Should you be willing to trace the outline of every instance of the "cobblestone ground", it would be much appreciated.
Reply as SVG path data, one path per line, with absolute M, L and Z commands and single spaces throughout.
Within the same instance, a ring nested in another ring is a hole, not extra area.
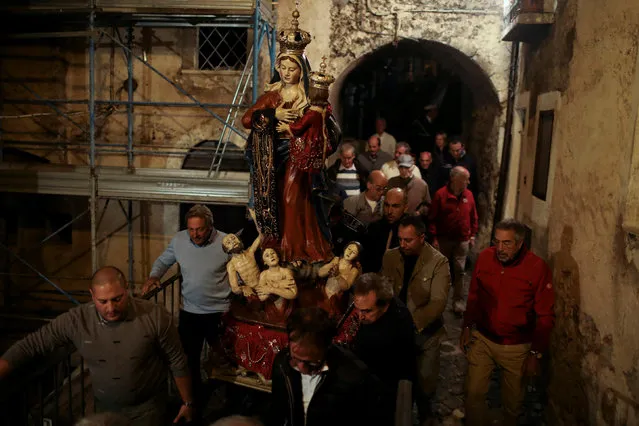
M 441 345 L 441 363 L 439 381 L 434 407 L 435 413 L 440 419 L 432 425 L 451 426 L 464 424 L 460 417 L 464 411 L 464 384 L 467 367 L 467 361 L 458 344 L 460 336 L 462 319 L 452 314 L 452 302 L 450 299 L 444 317 L 444 321 L 447 333 L 447 338 Z M 520 420 L 520 425 L 535 426 L 545 426 L 544 417 L 544 395 L 542 391 L 543 387 L 539 383 L 538 387 L 528 386 L 524 406 L 524 414 Z M 493 376 L 488 396 L 488 403 L 491 408 L 491 415 L 494 423 L 499 424 L 499 408 L 500 404 L 499 377 L 500 372 L 496 371 Z M 467 278 L 470 278 L 470 273 L 466 273 Z M 419 424 L 415 418 L 415 425 Z

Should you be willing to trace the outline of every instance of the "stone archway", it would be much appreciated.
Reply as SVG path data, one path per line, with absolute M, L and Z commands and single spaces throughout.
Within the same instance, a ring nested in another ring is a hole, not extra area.
M 455 48 L 439 42 L 427 40 L 418 41 L 412 40 L 403 40 L 396 43 L 389 43 L 381 46 L 347 64 L 334 83 L 331 95 L 335 113 L 338 120 L 343 121 L 344 109 L 344 89 L 353 75 L 368 66 L 374 66 L 387 58 L 391 59 L 400 48 L 405 58 L 407 54 L 412 59 L 425 58 L 437 64 L 442 73 L 455 80 L 459 88 L 454 94 L 462 99 L 454 100 L 458 110 L 459 127 L 450 130 L 461 135 L 465 141 L 469 154 L 476 159 L 481 190 L 477 201 L 480 218 L 480 243 L 487 244 L 494 211 L 493 200 L 499 172 L 500 144 L 500 135 L 503 127 L 501 106 L 498 91 L 485 70 L 469 56 Z M 385 105 L 386 109 L 403 108 L 403 102 L 396 105 Z M 422 106 L 430 102 L 430 99 L 422 99 Z M 419 104 L 420 100 L 411 103 L 406 100 L 406 104 Z M 373 133 L 373 127 L 369 133 Z

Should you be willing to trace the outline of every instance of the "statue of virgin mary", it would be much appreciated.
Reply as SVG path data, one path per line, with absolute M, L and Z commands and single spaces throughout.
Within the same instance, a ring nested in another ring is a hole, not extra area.
M 282 260 L 289 262 L 301 260 L 315 262 L 332 258 L 327 215 L 324 205 L 317 195 L 321 193 L 322 170 L 307 178 L 290 179 L 289 154 L 290 134 L 277 131 L 277 123 L 292 123 L 299 119 L 310 106 L 308 94 L 310 69 L 304 50 L 311 40 L 310 34 L 298 27 L 299 12 L 295 9 L 291 28 L 280 31 L 278 35 L 280 50 L 276 62 L 276 73 L 271 83 L 266 85 L 265 92 L 243 116 L 242 123 L 244 127 L 251 130 L 246 150 L 246 157 L 250 167 L 253 198 L 252 207 L 257 226 L 265 237 L 264 246 L 281 249 Z M 302 228 L 283 236 L 282 223 L 285 210 L 291 203 L 292 198 L 296 199 L 295 205 L 298 209 L 301 203 L 306 205 L 297 213 L 305 216 Z M 340 136 L 339 129 L 331 115 L 329 132 L 330 145 L 334 150 Z

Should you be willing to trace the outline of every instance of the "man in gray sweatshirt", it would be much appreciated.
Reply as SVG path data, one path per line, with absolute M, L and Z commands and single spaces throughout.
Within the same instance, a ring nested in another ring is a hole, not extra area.
M 214 350 L 219 348 L 220 322 L 221 317 L 229 308 L 231 290 L 227 274 L 226 265 L 231 256 L 223 251 L 222 240 L 226 234 L 213 228 L 213 215 L 207 207 L 202 205 L 195 205 L 186 214 L 187 229 L 176 234 L 167 248 L 154 263 L 148 279 L 143 290 L 143 294 L 159 285 L 162 277 L 174 263 L 179 263 L 182 276 L 181 288 L 183 305 L 179 315 L 178 331 L 186 354 L 193 381 L 196 402 L 201 402 L 202 394 L 200 359 L 204 338 Z
M 96 411 L 101 412 L 118 412 L 130 419 L 134 426 L 163 424 L 167 401 L 167 373 L 170 368 L 184 403 L 175 421 L 181 418 L 190 421 L 193 415 L 192 408 L 191 380 L 184 355 L 173 319 L 163 307 L 150 301 L 129 297 L 126 280 L 123 273 L 115 267 L 108 266 L 98 270 L 93 277 L 91 287 L 92 303 L 84 304 L 70 310 L 14 345 L 0 358 L 0 380 L 35 357 L 49 355 L 56 347 L 72 344 L 84 359 L 91 375 Z

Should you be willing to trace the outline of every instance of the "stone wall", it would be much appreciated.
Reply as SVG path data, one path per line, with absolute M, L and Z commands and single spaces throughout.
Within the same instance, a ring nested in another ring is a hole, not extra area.
M 630 176 L 638 98 L 636 94 L 639 23 L 639 4 L 622 0 L 610 0 L 603 3 L 570 1 L 559 2 L 554 25 L 543 41 L 522 46 L 520 91 L 530 93 L 528 133 L 522 138 L 521 176 L 517 214 L 533 229 L 533 250 L 548 259 L 552 267 L 557 300 L 556 306 L 557 322 L 552 342 L 550 397 L 550 425 L 639 425 L 639 331 L 636 324 L 639 289 L 639 273 L 633 261 L 634 245 L 622 226 Z M 545 202 L 531 195 L 536 142 L 537 97 L 552 92 L 557 94 L 548 198 Z
M 487 244 L 493 210 L 493 199 L 501 154 L 499 136 L 503 128 L 509 61 L 508 43 L 501 42 L 501 19 L 503 2 L 492 0 L 477 0 L 461 2 L 453 0 L 426 1 L 422 0 L 403 1 L 395 0 L 316 0 L 300 2 L 300 27 L 310 32 L 314 39 L 306 50 L 311 66 L 316 68 L 323 56 L 327 57 L 329 70 L 337 79 L 332 88 L 331 96 L 338 121 L 340 117 L 339 93 L 346 76 L 357 67 L 365 56 L 399 39 L 418 40 L 424 49 L 428 50 L 437 62 L 460 75 L 469 89 L 472 121 L 467 126 L 468 151 L 478 160 L 483 192 L 478 200 L 482 220 L 481 243 Z M 291 0 L 281 0 L 279 4 L 279 29 L 290 27 L 290 15 L 296 3 Z

